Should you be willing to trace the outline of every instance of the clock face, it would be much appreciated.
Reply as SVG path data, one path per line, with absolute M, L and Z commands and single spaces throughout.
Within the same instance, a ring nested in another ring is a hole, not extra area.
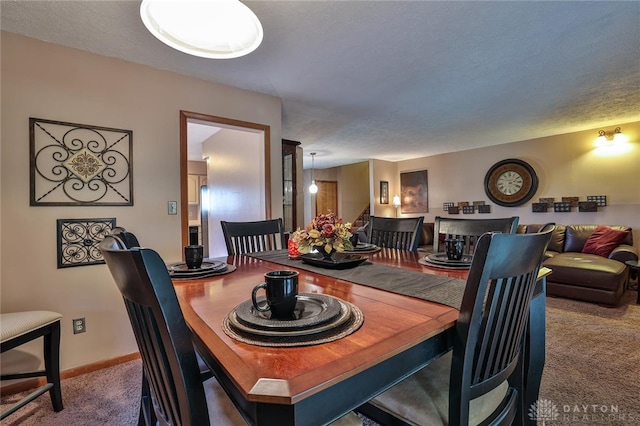
M 507 195 L 512 195 L 517 193 L 522 188 L 524 181 L 522 176 L 515 171 L 511 170 L 503 173 L 499 176 L 496 181 L 496 187 L 502 194 Z
M 533 168 L 527 163 L 521 160 L 513 159 L 508 159 L 499 162 L 490 168 L 485 177 L 485 191 L 488 197 L 494 202 L 499 205 L 506 206 L 517 206 L 523 204 L 534 196 L 538 183 L 537 177 Z

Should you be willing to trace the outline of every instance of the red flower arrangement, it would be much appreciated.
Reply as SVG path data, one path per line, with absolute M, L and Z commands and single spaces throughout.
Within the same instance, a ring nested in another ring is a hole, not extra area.
M 293 233 L 290 241 L 294 242 L 299 253 L 309 253 L 314 249 L 329 254 L 335 251 L 353 250 L 353 246 L 351 240 L 352 235 L 351 231 L 351 223 L 345 223 L 332 212 L 330 211 L 326 214 L 322 214 L 314 218 L 303 231 L 299 229 Z M 293 256 L 291 253 L 291 246 L 289 246 L 289 254 Z

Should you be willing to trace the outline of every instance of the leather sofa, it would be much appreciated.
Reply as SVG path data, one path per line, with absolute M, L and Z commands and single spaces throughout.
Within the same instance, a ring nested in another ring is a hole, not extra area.
M 627 286 L 629 277 L 629 268 L 624 264 L 625 260 L 638 260 L 638 251 L 633 247 L 632 228 L 625 226 L 609 226 L 612 230 L 627 231 L 629 235 L 606 256 L 583 252 L 585 245 L 599 225 L 556 225 L 543 265 L 551 269 L 552 273 L 547 277 L 547 295 L 556 296 L 597 303 L 608 306 L 617 306 Z M 542 225 L 518 225 L 518 233 L 536 233 Z

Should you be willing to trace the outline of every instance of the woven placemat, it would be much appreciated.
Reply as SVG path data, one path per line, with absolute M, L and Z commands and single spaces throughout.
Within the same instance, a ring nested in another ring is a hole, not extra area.
M 364 317 L 362 311 L 354 305 L 345 301 L 340 302 L 350 305 L 351 311 L 351 318 L 343 324 L 338 327 L 320 333 L 298 336 L 266 336 L 249 334 L 235 330 L 230 322 L 229 315 L 226 316 L 222 324 L 223 331 L 232 338 L 243 343 L 260 346 L 279 347 L 292 347 L 316 345 L 331 342 L 342 338 L 358 330 L 364 322 Z

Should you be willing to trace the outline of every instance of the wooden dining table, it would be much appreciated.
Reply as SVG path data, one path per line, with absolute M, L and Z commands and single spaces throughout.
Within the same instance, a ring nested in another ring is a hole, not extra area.
M 355 409 L 451 349 L 454 327 L 460 311 L 453 307 L 352 282 L 333 276 L 325 275 L 322 270 L 310 270 L 280 264 L 246 255 L 239 255 L 221 259 L 236 268 L 232 273 L 200 279 L 173 281 L 186 322 L 192 329 L 196 346 L 249 425 L 317 425 L 326 424 Z M 357 331 L 332 342 L 298 347 L 260 346 L 239 341 L 229 336 L 223 329 L 224 319 L 234 308 L 250 299 L 252 288 L 263 281 L 265 272 L 282 269 L 299 270 L 299 293 L 317 293 L 332 296 L 355 305 L 362 313 L 364 321 Z M 530 389 L 527 401 L 536 401 L 544 358 L 544 301 L 532 304 L 526 352 L 522 359 L 534 367 L 527 383 Z M 435 268 L 420 264 L 419 260 L 426 253 L 387 249 L 367 255 L 369 263 L 458 279 L 466 278 L 468 270 Z M 544 298 L 544 286 L 538 293 Z

